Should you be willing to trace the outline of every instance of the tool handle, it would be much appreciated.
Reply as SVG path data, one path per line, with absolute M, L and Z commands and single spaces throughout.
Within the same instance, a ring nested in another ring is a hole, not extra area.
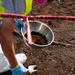
M 26 20 L 27 30 L 27 34 L 28 44 L 31 45 L 32 45 L 32 39 L 30 27 L 29 21 L 27 16 Z

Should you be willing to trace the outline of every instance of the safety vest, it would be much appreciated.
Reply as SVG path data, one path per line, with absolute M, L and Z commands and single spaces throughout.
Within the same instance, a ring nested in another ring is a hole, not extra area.
M 22 13 L 25 15 L 29 13 L 32 9 L 32 1 L 34 0 L 25 0 L 26 6 L 26 8 L 24 12 Z M 3 13 L 4 13 L 5 9 L 5 8 L 1 6 L 2 0 L 0 0 L 0 12 Z M 0 20 L 2 19 L 1 17 Z

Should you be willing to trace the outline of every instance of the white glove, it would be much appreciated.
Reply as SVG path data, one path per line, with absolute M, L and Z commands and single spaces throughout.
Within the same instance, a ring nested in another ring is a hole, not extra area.
M 38 70 L 34 70 L 34 69 L 36 66 L 37 65 L 33 65 L 29 66 L 27 70 L 30 74 L 37 71 Z

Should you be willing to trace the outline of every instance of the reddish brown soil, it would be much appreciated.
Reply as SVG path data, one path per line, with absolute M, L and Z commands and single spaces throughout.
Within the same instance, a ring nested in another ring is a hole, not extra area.
M 38 71 L 34 73 L 30 74 L 33 75 L 75 75 L 75 22 L 73 21 L 65 21 L 51 20 L 51 25 L 47 25 L 50 26 L 54 33 L 55 38 L 54 41 L 56 41 L 60 43 L 63 42 L 61 43 L 66 43 L 66 45 L 63 46 L 62 44 L 58 45 L 57 44 L 53 44 L 45 48 L 39 49 L 35 49 L 27 47 L 23 40 L 19 35 L 15 34 L 13 34 L 13 36 L 16 52 L 17 53 L 23 52 L 24 53 L 27 55 L 27 60 L 24 64 L 24 66 L 28 67 L 30 65 L 34 65 L 34 64 L 38 66 L 36 67 Z M 75 0 L 65 0 L 65 2 L 61 3 L 57 1 L 59 0 L 54 0 L 46 6 L 44 7 L 38 6 L 37 4 L 33 4 L 33 9 L 31 13 L 29 14 L 31 15 L 42 14 L 46 14 L 67 16 L 67 15 L 71 16 L 75 16 Z M 48 20 L 40 20 L 43 22 L 47 24 L 48 24 Z M 11 75 L 6 73 L 4 74 L 2 75 Z M 68 44 L 72 45 L 70 46 L 65 46 Z M 31 75 L 28 73 L 26 73 L 26 75 Z

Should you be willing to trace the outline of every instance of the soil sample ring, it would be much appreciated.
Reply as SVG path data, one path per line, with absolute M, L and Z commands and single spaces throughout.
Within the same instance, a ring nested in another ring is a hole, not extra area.
M 30 25 L 31 30 L 30 28 L 31 31 L 33 44 L 30 46 L 29 47 L 27 36 L 27 32 L 25 28 L 25 32 L 24 30 L 23 32 L 21 27 L 21 31 L 23 38 L 23 39 L 25 43 L 28 47 L 39 48 L 41 48 L 51 45 L 54 40 L 54 34 L 50 27 L 47 25 L 39 21 L 29 21 Z

